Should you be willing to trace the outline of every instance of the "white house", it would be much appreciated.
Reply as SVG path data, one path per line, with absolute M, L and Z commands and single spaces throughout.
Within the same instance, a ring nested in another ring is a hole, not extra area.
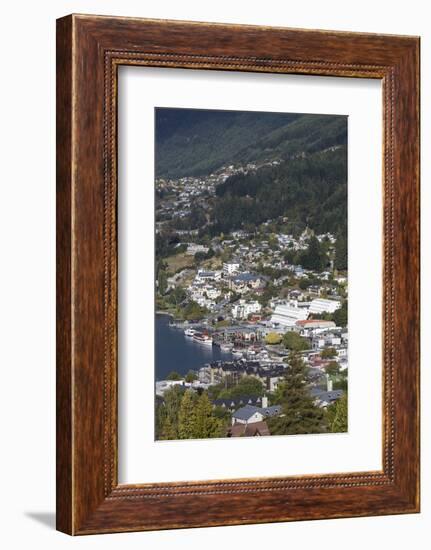
M 235 260 L 230 260 L 232 261 L 224 262 L 223 265 L 223 273 L 227 275 L 230 275 L 238 272 L 240 267 L 239 261 Z
M 262 421 L 264 417 L 257 407 L 247 405 L 239 409 L 234 413 L 232 415 L 232 426 L 236 423 L 242 424 L 246 424 L 258 422 Z
M 248 301 L 241 299 L 232 306 L 232 316 L 237 319 L 246 319 L 251 314 L 260 312 L 262 307 L 258 301 Z
M 237 424 L 250 424 L 260 422 L 269 417 L 279 416 L 282 412 L 282 407 L 279 405 L 268 406 L 268 401 L 266 397 L 262 397 L 262 407 L 260 407 L 249 405 L 242 407 L 232 414 L 232 425 Z

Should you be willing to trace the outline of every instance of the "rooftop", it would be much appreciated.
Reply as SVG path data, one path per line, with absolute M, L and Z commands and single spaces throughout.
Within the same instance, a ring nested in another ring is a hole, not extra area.
M 247 405 L 239 409 L 234 413 L 233 413 L 232 417 L 241 420 L 247 420 L 251 418 L 256 412 L 261 412 L 261 409 L 257 407 L 251 405 Z
M 228 436 L 233 437 L 240 437 L 267 436 L 271 435 L 270 431 L 266 422 L 264 421 L 261 421 L 250 424 L 235 424 L 230 428 L 228 432 Z
M 232 416 L 233 418 L 241 420 L 247 420 L 252 417 L 255 413 L 259 413 L 266 417 L 276 416 L 281 413 L 282 408 L 281 405 L 276 405 L 264 408 L 262 408 L 250 405 L 246 405 L 235 412 Z

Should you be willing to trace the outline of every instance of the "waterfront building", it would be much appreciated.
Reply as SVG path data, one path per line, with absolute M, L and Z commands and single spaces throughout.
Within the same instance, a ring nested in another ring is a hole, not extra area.
M 310 314 L 318 314 L 327 312 L 328 313 L 334 313 L 337 309 L 341 308 L 341 301 L 337 300 L 333 300 L 318 298 L 311 301 L 309 310 Z
M 273 314 L 271 317 L 271 323 L 279 325 L 286 328 L 291 327 L 295 327 L 297 321 L 307 319 L 308 315 L 308 309 L 304 307 L 299 307 L 294 304 L 288 304 L 284 305 L 277 305 Z

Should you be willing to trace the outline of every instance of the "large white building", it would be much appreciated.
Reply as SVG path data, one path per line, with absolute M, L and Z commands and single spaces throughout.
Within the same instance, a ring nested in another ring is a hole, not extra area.
M 298 307 L 292 304 L 288 305 L 278 305 L 275 310 L 271 318 L 271 323 L 278 324 L 284 327 L 291 327 L 295 326 L 297 321 L 307 319 L 308 315 L 308 308 Z
M 337 309 L 341 308 L 341 302 L 338 300 L 331 300 L 320 298 L 318 298 L 311 301 L 309 309 L 309 313 L 313 313 L 318 314 L 326 312 L 330 313 L 334 313 Z

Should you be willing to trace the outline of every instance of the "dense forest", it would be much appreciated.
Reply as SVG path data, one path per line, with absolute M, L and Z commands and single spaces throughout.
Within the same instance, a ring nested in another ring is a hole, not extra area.
M 248 224 L 256 226 L 265 221 L 286 215 L 291 222 L 310 226 L 318 233 L 331 232 L 337 235 L 345 235 L 347 228 L 347 187 L 346 183 L 347 167 L 346 151 L 344 146 L 324 153 L 316 153 L 282 163 L 276 166 L 265 166 L 253 173 L 233 175 L 222 184 L 218 186 L 216 191 L 217 199 L 214 210 L 214 233 L 226 232 L 239 227 L 245 219 Z
M 242 164 L 272 160 L 288 160 L 304 152 L 310 154 L 347 143 L 347 120 L 345 116 L 278 113 L 157 108 L 155 120 L 156 129 L 156 177 L 177 177 L 206 175 L 227 164 Z

